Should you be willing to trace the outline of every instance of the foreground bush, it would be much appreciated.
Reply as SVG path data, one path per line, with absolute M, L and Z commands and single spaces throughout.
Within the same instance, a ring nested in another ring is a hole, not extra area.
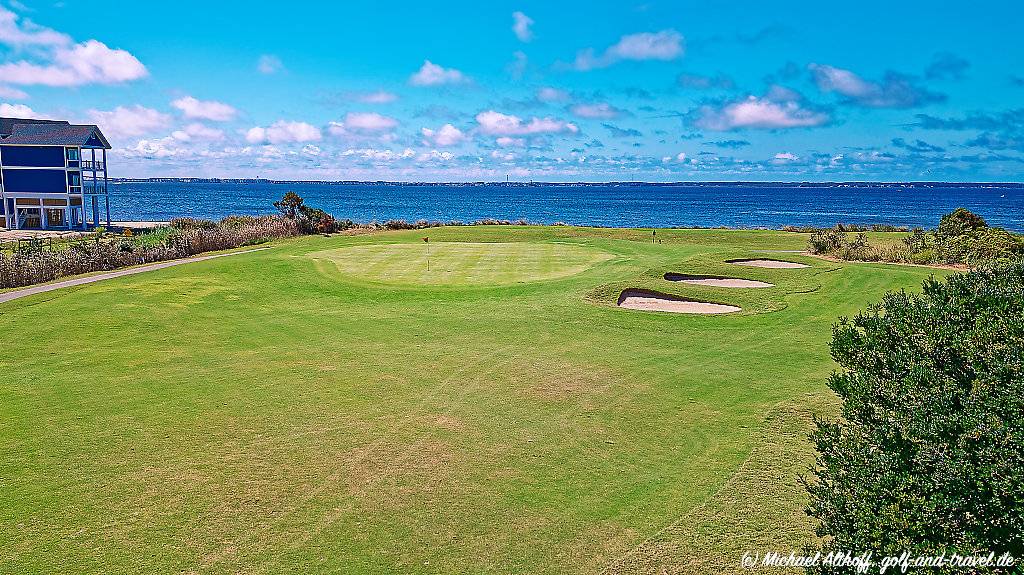
M 825 551 L 875 551 L 876 555 L 931 555 L 943 553 L 1009 553 L 1024 559 L 1024 398 L 1024 261 L 1015 261 L 952 276 L 944 281 L 927 280 L 922 294 L 888 293 L 882 302 L 851 320 L 843 319 L 835 328 L 830 351 L 844 371 L 832 375 L 828 386 L 843 400 L 842 421 L 819 422 L 812 437 L 819 453 L 813 479 L 807 483 L 812 500 L 807 512 L 819 520 L 818 535 L 826 538 Z
M 66 250 L 23 250 L 10 255 L 0 253 L 0 289 L 18 287 L 50 281 L 63 277 L 191 256 L 202 253 L 264 243 L 273 239 L 298 235 L 300 231 L 295 222 L 276 216 L 249 217 L 229 217 L 211 228 L 200 220 L 184 222 L 178 219 L 179 225 L 162 228 L 137 236 L 87 242 L 71 243 Z

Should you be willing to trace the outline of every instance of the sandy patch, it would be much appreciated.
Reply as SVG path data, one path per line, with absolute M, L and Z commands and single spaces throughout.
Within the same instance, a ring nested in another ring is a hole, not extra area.
M 755 267 L 777 269 L 789 269 L 806 268 L 810 266 L 800 263 L 779 260 L 769 259 L 738 259 L 736 260 L 728 260 L 727 263 Z
M 667 281 L 680 282 L 695 285 L 729 288 L 763 288 L 774 287 L 774 284 L 760 281 L 737 278 L 732 278 L 713 276 L 690 275 L 673 273 L 666 273 L 664 277 Z
M 628 289 L 623 291 L 619 298 L 618 306 L 623 308 L 646 311 L 658 311 L 674 313 L 703 314 L 720 314 L 741 311 L 739 307 L 729 305 L 688 300 L 664 294 L 644 290 Z

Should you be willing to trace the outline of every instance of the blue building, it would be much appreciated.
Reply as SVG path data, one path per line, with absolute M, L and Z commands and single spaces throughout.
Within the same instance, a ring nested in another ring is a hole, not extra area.
M 106 225 L 111 224 L 107 186 L 106 151 L 112 148 L 96 125 L 74 125 L 64 121 L 6 118 L 0 118 L 0 228 L 17 229 L 87 229 L 101 224 L 101 209 L 105 214 Z

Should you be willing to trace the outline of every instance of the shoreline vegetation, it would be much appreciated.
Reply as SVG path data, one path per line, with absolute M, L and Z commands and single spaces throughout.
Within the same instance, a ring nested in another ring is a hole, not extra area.
M 348 219 L 338 219 L 321 209 L 307 205 L 301 196 L 291 191 L 273 203 L 279 214 L 259 216 L 229 216 L 219 221 L 193 218 L 176 218 L 169 223 L 137 233 L 127 227 L 118 235 L 99 227 L 94 233 L 74 238 L 61 238 L 56 241 L 38 239 L 0 245 L 0 290 L 24 287 L 82 274 L 115 270 L 127 267 L 190 257 L 204 253 L 262 244 L 276 239 L 313 234 L 353 233 L 383 230 L 410 230 L 444 227 L 510 225 L 571 226 L 563 222 L 535 224 L 523 219 L 515 220 L 484 218 L 472 222 L 394 219 L 383 222 L 358 223 Z M 981 217 L 961 208 L 943 217 L 937 229 L 931 231 L 879 224 L 869 226 L 842 224 L 826 229 L 803 226 L 782 226 L 782 231 L 809 234 L 808 253 L 841 261 L 861 261 L 943 266 L 972 266 L 1024 255 L 1024 239 L 1000 228 L 989 227 Z M 889 236 L 894 233 L 908 234 L 898 240 Z M 886 236 L 881 239 L 869 239 L 869 233 Z
M 275 239 L 300 235 L 300 229 L 295 222 L 279 216 L 232 216 L 217 222 L 187 219 L 173 220 L 169 226 L 157 228 L 137 235 L 128 230 L 120 235 L 108 233 L 102 229 L 90 236 L 45 243 L 41 240 L 19 242 L 17 250 L 10 253 L 0 250 L 0 289 L 10 289 L 44 283 L 67 277 L 94 272 L 110 271 L 133 266 L 185 258 L 205 253 L 261 244 Z
M 959 208 L 942 217 L 936 228 L 929 230 L 918 228 L 911 230 L 838 226 L 829 229 L 807 230 L 812 232 L 808 242 L 808 251 L 812 254 L 844 261 L 855 261 L 973 267 L 996 262 L 1012 260 L 1024 256 L 1024 237 L 1001 228 L 989 226 L 984 218 L 963 208 Z M 867 231 L 877 232 L 896 231 L 910 232 L 899 238 L 869 238 Z

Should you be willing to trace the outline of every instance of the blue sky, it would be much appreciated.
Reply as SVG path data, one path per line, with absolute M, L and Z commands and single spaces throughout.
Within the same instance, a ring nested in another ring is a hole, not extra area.
M 1017 39 L 1024 9 L 1012 2 L 974 2 L 969 9 L 945 3 L 863 1 L 853 6 L 803 2 L 623 2 L 269 3 L 251 2 L 96 3 L 0 0 L 0 115 L 30 115 L 99 124 L 115 145 L 110 169 L 115 176 L 198 176 L 443 181 L 529 179 L 545 181 L 854 180 L 1020 181 L 1024 166 L 1024 44 Z

